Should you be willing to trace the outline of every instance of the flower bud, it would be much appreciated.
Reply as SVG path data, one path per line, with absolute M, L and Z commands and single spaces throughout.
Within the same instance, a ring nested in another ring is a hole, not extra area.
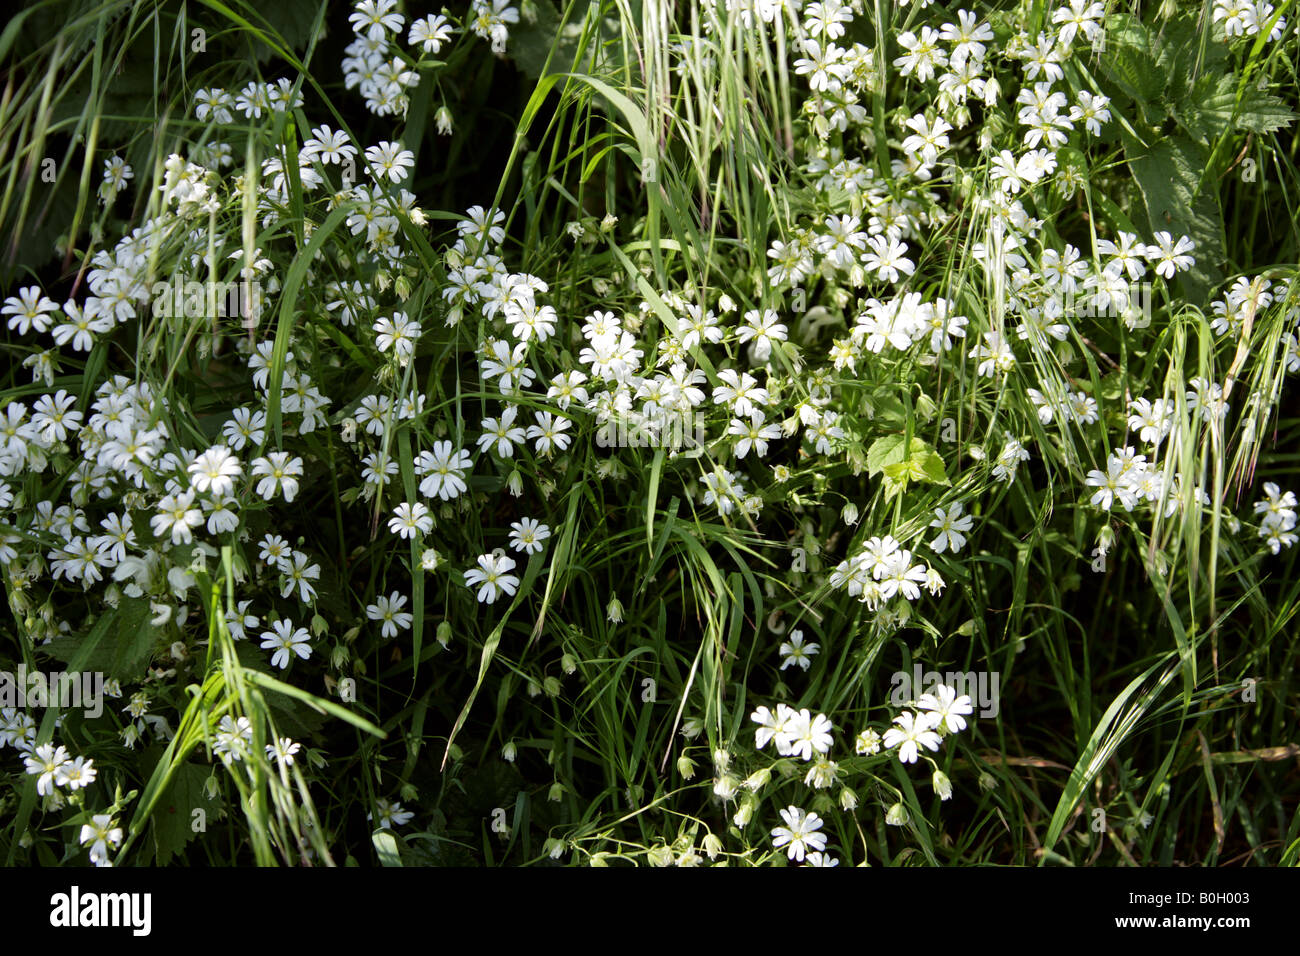
M 694 760 L 683 753 L 677 760 L 677 766 L 678 772 L 684 780 L 688 781 L 694 778 L 696 771 L 696 765 Z
M 734 799 L 738 791 L 740 781 L 737 776 L 727 773 L 715 779 L 715 783 L 713 789 L 714 794 L 719 797 L 725 802 Z
M 953 791 L 951 781 L 944 772 L 940 770 L 936 770 L 933 775 L 932 782 L 935 793 L 940 797 L 941 801 L 946 801 L 951 798 Z
M 739 828 L 743 828 L 748 825 L 752 818 L 754 807 L 752 800 L 743 799 L 738 807 L 736 812 L 733 817 L 733 823 Z
M 887 812 L 885 821 L 888 825 L 897 826 L 904 826 L 910 821 L 910 815 L 901 801 L 894 804 Z
M 435 114 L 435 122 L 439 135 L 450 135 L 453 130 L 453 117 L 448 107 L 444 104 L 439 108 Z
M 648 861 L 652 867 L 664 867 L 673 866 L 675 859 L 672 849 L 662 844 L 649 850 L 647 856 Z
M 720 839 L 715 835 L 711 833 L 706 835 L 703 841 L 703 850 L 710 860 L 714 860 L 723 848 Z

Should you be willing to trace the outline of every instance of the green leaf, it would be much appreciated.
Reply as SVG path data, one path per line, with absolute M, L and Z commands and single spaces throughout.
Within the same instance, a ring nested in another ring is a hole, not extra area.
M 1106 77 L 1136 104 L 1144 122 L 1151 126 L 1158 126 L 1165 118 L 1165 110 L 1156 102 L 1169 85 L 1167 73 L 1159 68 L 1156 50 L 1150 31 L 1136 18 L 1126 14 L 1116 14 L 1108 18 L 1106 30 L 1106 51 L 1101 60 L 1101 68 Z
M 905 457 L 904 445 L 906 440 L 904 435 L 888 435 L 874 441 L 867 452 L 868 472 L 870 476 L 883 472 L 886 467 L 903 461 Z
M 381 865 L 385 867 L 403 867 L 395 837 L 390 831 L 380 829 L 372 835 L 372 842 L 376 849 Z
M 577 49 L 577 34 L 570 30 L 563 30 L 560 14 L 549 0 L 539 0 L 534 7 L 536 18 L 531 22 L 523 22 L 509 32 L 508 53 L 520 69 L 531 79 L 537 79 L 548 71 L 548 57 L 552 57 L 550 66 L 572 67 Z
M 136 681 L 143 677 L 162 630 L 150 624 L 152 614 L 148 599 L 123 597 L 115 611 L 109 612 L 114 622 L 108 634 L 92 643 L 83 635 L 66 635 L 54 639 L 40 649 L 56 660 L 71 664 L 75 654 L 84 654 L 82 670 L 99 671 L 124 683 Z
M 1192 91 L 1178 118 L 1191 137 L 1203 145 L 1211 144 L 1227 132 L 1238 131 L 1266 134 L 1288 127 L 1297 116 L 1280 98 L 1249 84 L 1244 89 L 1238 90 L 1238 78 L 1229 74 L 1213 77 L 1203 76 L 1193 84 Z
M 905 435 L 889 435 L 877 440 L 868 450 L 867 457 L 869 474 L 882 473 L 887 481 L 903 486 L 909 481 L 921 481 L 943 485 L 949 484 L 943 461 L 934 448 L 920 438 L 913 437 L 904 454 Z
M 1175 237 L 1186 235 L 1194 241 L 1195 266 L 1180 277 L 1189 299 L 1200 300 L 1224 277 L 1221 268 L 1225 258 L 1225 246 L 1223 214 L 1217 194 L 1200 191 L 1202 177 L 1209 161 L 1208 150 L 1184 136 L 1174 135 L 1146 148 L 1125 134 L 1123 138 L 1126 155 L 1145 202 L 1151 232 L 1163 230 Z
M 915 469 L 919 468 L 919 474 L 915 474 L 917 479 L 944 486 L 950 485 L 942 458 L 934 449 L 927 447 L 925 451 L 918 455 L 914 454 L 911 461 Z
M 187 764 L 178 769 L 163 799 L 157 804 L 152 815 L 158 866 L 164 866 L 182 851 L 186 845 L 196 837 L 194 810 L 203 810 L 205 826 L 207 816 L 216 806 L 215 802 L 208 799 L 203 786 L 211 773 L 211 769 L 194 764 Z

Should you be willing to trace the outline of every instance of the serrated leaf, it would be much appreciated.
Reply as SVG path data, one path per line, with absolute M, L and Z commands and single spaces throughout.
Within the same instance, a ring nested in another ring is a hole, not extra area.
M 1297 119 L 1297 114 L 1289 108 L 1281 98 L 1249 84 L 1244 91 L 1234 119 L 1235 129 L 1263 134 L 1272 132 L 1289 127 Z
M 169 787 L 152 813 L 158 866 L 164 866 L 196 837 L 194 810 L 202 810 L 205 818 L 214 806 L 204 792 L 204 784 L 210 774 L 210 770 L 195 764 L 187 764 L 177 770 Z
M 161 632 L 150 623 L 152 615 L 148 599 L 123 597 L 114 611 L 109 612 L 113 617 L 113 625 L 108 635 L 96 643 L 85 656 L 83 670 L 103 672 L 108 678 L 115 678 L 124 683 L 133 682 L 142 677 L 151 658 Z M 56 660 L 69 664 L 75 655 L 83 651 L 84 636 L 70 634 L 56 638 L 40 649 Z
M 1232 76 L 1220 76 L 1215 78 L 1203 77 L 1193 85 L 1193 92 L 1179 115 L 1180 123 L 1198 143 L 1210 144 L 1229 131 L 1240 131 L 1264 134 L 1287 128 L 1296 119 L 1296 114 L 1278 97 L 1251 85 L 1239 91 L 1237 78 Z
M 1136 104 L 1146 122 L 1152 126 L 1158 126 L 1166 114 L 1164 109 L 1156 102 L 1168 87 L 1168 74 L 1160 67 L 1156 47 L 1149 29 L 1136 18 L 1126 14 L 1116 14 L 1108 19 L 1106 30 L 1106 49 L 1101 61 L 1101 69 L 1105 76 Z

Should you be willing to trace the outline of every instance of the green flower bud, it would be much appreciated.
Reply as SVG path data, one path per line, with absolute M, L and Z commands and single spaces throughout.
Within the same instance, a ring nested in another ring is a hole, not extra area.
M 935 791 L 942 801 L 946 801 L 951 798 L 953 791 L 951 781 L 944 772 L 940 770 L 936 770 L 933 775 L 932 782 Z

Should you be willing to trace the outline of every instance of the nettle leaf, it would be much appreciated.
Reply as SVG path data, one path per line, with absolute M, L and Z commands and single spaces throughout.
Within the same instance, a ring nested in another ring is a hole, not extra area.
M 549 0 L 543 0 L 532 7 L 536 17 L 530 21 L 526 18 L 510 29 L 507 53 L 521 71 L 531 79 L 538 79 L 547 69 L 547 61 L 550 57 L 549 73 L 563 72 L 574 68 L 583 30 L 583 23 L 571 21 L 565 22 L 559 9 Z M 599 37 L 607 42 L 620 36 L 621 28 L 617 20 L 606 16 L 598 24 Z
M 1181 124 L 1197 142 L 1207 146 L 1228 131 L 1239 131 L 1263 134 L 1286 128 L 1296 119 L 1296 115 L 1283 100 L 1253 85 L 1239 91 L 1237 77 L 1230 76 L 1203 76 L 1194 83 L 1192 92 L 1178 117 Z
M 207 797 L 203 786 L 212 772 L 211 768 L 193 764 L 186 764 L 178 769 L 170 785 L 159 801 L 152 814 L 158 866 L 164 866 L 197 836 L 195 809 L 203 811 L 204 824 L 217 805 Z
M 276 3 L 259 6 L 258 11 L 272 31 L 292 51 L 304 50 L 310 38 L 312 29 L 320 10 L 317 0 L 282 0 Z M 255 46 L 257 61 L 264 63 L 271 59 L 275 51 L 265 43 L 257 42 Z
M 1183 104 L 1197 97 L 1196 85 L 1208 78 L 1216 78 L 1232 72 L 1225 66 L 1228 56 L 1227 44 L 1209 41 L 1197 24 L 1197 17 L 1186 17 L 1173 20 L 1163 26 L 1158 35 L 1158 67 L 1170 84 L 1163 94 L 1167 102 Z
M 925 452 L 919 456 L 914 456 L 911 460 L 914 466 L 919 468 L 920 473 L 916 478 L 931 483 L 946 486 L 950 485 L 942 457 L 932 448 L 926 446 Z
M 1182 135 L 1175 135 L 1146 148 L 1125 134 L 1124 144 L 1130 167 L 1143 195 L 1151 231 L 1167 231 L 1173 236 L 1188 235 L 1195 243 L 1195 267 L 1180 276 L 1185 293 L 1194 300 L 1201 300 L 1223 277 L 1221 266 L 1225 258 L 1225 232 L 1222 211 L 1217 193 L 1199 190 L 1209 157 L 1206 148 Z
M 1101 60 L 1101 68 L 1106 77 L 1136 104 L 1146 122 L 1151 126 L 1159 126 L 1167 113 L 1157 102 L 1168 87 L 1169 75 L 1159 67 L 1156 46 L 1149 29 L 1137 19 L 1127 14 L 1115 14 L 1106 24 L 1106 48 Z
M 160 630 L 151 624 L 152 613 L 148 599 L 123 597 L 115 610 L 111 611 L 113 622 L 109 634 L 90 651 L 84 662 L 82 670 L 103 672 L 108 678 L 115 678 L 124 683 L 134 682 L 142 678 L 159 640 Z M 84 647 L 85 635 L 68 634 L 54 639 L 39 649 L 57 660 L 68 664 Z

